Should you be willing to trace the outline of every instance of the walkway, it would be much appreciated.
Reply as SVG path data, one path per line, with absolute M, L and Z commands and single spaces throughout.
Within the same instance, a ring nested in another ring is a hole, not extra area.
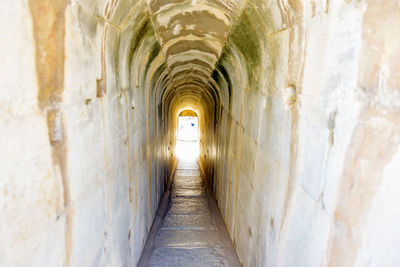
M 138 266 L 142 267 L 149 266 L 240 266 L 234 248 L 226 230 L 225 226 L 212 194 L 204 186 L 196 160 L 187 161 L 179 160 L 175 176 L 170 190 L 167 190 L 162 201 Z

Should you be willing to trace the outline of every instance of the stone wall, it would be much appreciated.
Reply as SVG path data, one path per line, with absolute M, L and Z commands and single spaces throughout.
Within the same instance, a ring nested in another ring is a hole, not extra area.
M 220 208 L 243 266 L 397 266 L 400 261 L 393 248 L 400 246 L 400 213 L 398 192 L 400 164 L 399 45 L 394 36 L 398 36 L 400 7 L 396 1 L 385 2 L 379 1 L 268 1 L 250 1 L 231 32 L 216 70 L 220 89 L 232 92 L 230 102 L 223 105 L 217 131 L 217 159 L 215 165 L 216 172 L 211 181 Z
M 0 90 L 1 116 L 0 146 L 2 150 L 0 173 L 0 241 L 0 266 L 116 266 L 135 265 L 138 261 L 154 217 L 169 169 L 168 154 L 159 149 L 163 136 L 158 127 L 159 118 L 149 74 L 156 70 L 154 57 L 159 49 L 149 18 L 145 2 L 128 1 L 68 1 L 38 0 L 30 1 L 3 1 L 0 5 L 0 13 L 3 26 L 0 35 Z

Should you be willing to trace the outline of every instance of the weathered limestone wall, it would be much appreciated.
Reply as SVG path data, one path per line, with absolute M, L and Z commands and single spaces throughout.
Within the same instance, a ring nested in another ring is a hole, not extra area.
M 244 266 L 399 266 L 400 260 L 396 248 L 400 246 L 400 213 L 398 189 L 400 185 L 400 81 L 399 77 L 400 47 L 398 40 L 400 25 L 400 7 L 398 1 L 341 1 L 250 1 L 232 31 L 214 75 L 221 91 L 227 91 L 231 95 L 229 103 L 223 103 L 218 123 L 216 143 L 217 155 L 212 183 L 215 195 L 240 259 Z
M 138 261 L 155 214 L 169 168 L 164 168 L 168 155 L 159 148 L 164 141 L 159 127 L 154 94 L 149 75 L 155 71 L 160 60 L 156 58 L 159 48 L 149 18 L 145 1 L 122 1 L 7 0 L 0 3 L 1 28 L 0 33 L 0 147 L 2 151 L 0 158 L 0 266 L 116 266 L 135 265 Z

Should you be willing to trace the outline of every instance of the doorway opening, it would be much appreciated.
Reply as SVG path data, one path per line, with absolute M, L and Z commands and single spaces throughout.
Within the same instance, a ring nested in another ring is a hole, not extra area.
M 176 153 L 177 157 L 181 160 L 193 160 L 198 158 L 199 154 L 199 130 L 198 115 L 193 111 L 188 109 L 181 112 L 178 117 L 177 139 L 176 148 Z

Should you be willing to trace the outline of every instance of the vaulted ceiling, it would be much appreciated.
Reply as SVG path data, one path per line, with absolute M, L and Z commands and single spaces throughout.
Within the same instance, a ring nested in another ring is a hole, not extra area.
M 182 97 L 189 96 L 192 98 L 201 98 L 209 86 L 210 78 L 214 70 L 233 24 L 239 13 L 245 1 L 219 0 L 149 0 L 148 5 L 150 8 L 152 19 L 158 41 L 160 44 L 164 59 L 169 82 L 168 90 L 173 91 L 174 96 Z

